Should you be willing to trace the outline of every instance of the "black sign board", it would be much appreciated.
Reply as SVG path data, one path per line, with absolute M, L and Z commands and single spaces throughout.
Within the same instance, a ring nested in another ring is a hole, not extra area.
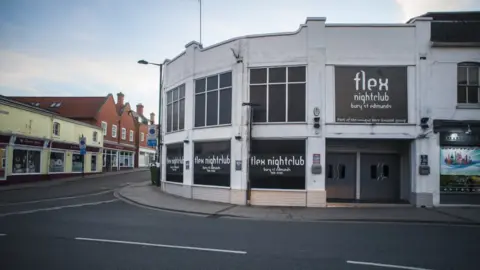
M 231 160 L 229 154 L 219 154 L 221 155 L 213 154 L 205 154 L 201 155 L 194 155 L 194 172 L 201 174 L 230 174 L 230 166 Z
M 278 176 L 305 176 L 305 160 L 303 155 L 286 154 L 264 155 L 257 155 L 259 154 L 250 156 L 250 173 L 255 175 Z
M 174 144 L 166 146 L 167 151 L 166 156 L 166 180 L 173 182 L 183 182 L 183 166 L 184 162 L 183 153 L 184 149 L 183 148 L 183 143 L 181 144 Z
M 15 142 L 16 145 L 24 145 L 40 147 L 44 147 L 45 141 L 43 140 L 33 139 L 20 137 L 16 137 Z
M 480 146 L 480 135 L 478 134 L 467 134 L 464 132 L 441 132 L 440 135 L 440 145 L 445 146 Z
M 241 171 L 242 169 L 242 161 L 240 160 L 236 160 L 235 166 L 235 170 L 237 171 Z
M 407 67 L 390 67 L 344 66 L 337 66 L 335 69 L 335 114 L 336 122 L 357 123 L 408 123 L 407 72 Z
M 230 186 L 231 157 L 230 154 L 230 141 L 220 141 L 216 142 L 195 142 L 194 147 L 193 165 L 194 177 L 194 184 L 202 185 L 225 186 Z
M 59 142 L 54 141 L 52 142 L 51 143 L 51 148 L 57 149 L 72 150 L 80 151 L 79 143 L 75 143 L 75 144 Z M 88 146 L 86 148 L 87 153 L 88 152 L 100 152 L 101 148 Z

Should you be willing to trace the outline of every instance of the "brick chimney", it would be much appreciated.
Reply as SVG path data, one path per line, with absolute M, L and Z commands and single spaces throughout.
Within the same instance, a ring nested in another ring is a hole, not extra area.
M 120 93 L 117 93 L 117 106 L 119 107 L 123 107 L 124 103 L 124 94 L 122 92 L 118 92 Z
M 153 113 L 150 113 L 150 120 L 153 125 L 155 123 L 154 119 L 155 117 L 155 113 L 151 112 Z
M 143 112 L 144 106 L 140 103 L 136 105 L 137 111 L 136 109 L 137 114 L 141 115 L 142 116 L 143 116 Z

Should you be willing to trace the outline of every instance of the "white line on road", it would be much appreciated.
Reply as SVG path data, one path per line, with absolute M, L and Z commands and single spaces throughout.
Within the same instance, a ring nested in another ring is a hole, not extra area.
M 402 269 L 411 270 L 430 270 L 432 269 L 414 267 L 397 265 L 387 264 L 375 263 L 371 262 L 353 261 L 347 261 L 347 263 L 352 264 L 365 265 L 381 267 L 388 268 Z
M 246 251 L 229 250 L 221 249 L 204 248 L 198 247 L 183 246 L 171 245 L 158 244 L 148 243 L 139 242 L 123 241 L 115 240 L 101 239 L 87 238 L 78 237 L 74 238 L 77 240 L 90 241 L 96 242 L 115 243 L 121 244 L 138 245 L 144 246 L 161 247 L 165 248 L 182 249 L 191 250 L 202 251 L 217 252 L 224 253 L 241 254 L 243 255 L 247 253 Z
M 38 212 L 58 210 L 66 208 L 72 208 L 86 206 L 96 205 L 118 201 L 118 199 L 114 199 L 110 200 L 102 201 L 88 203 L 60 206 L 56 207 L 44 208 L 28 210 L 23 211 L 6 213 L 0 214 L 0 217 L 3 217 L 13 215 L 29 214 Z
M 44 199 L 32 201 L 28 201 L 11 203 L 0 204 L 0 207 L 5 206 L 19 205 L 36 203 L 52 201 L 60 200 L 64 200 L 80 198 L 92 196 L 102 195 L 103 194 L 110 193 L 113 191 L 111 190 L 106 190 L 108 191 L 104 191 L 96 193 L 86 194 L 74 196 L 64 197 L 52 198 L 48 199 Z
M 0 233 L 0 236 L 6 236 L 6 234 L 4 234 Z

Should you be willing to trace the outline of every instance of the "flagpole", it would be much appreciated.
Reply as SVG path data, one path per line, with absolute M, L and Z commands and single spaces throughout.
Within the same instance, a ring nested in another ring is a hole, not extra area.
M 200 44 L 202 44 L 202 4 L 201 0 L 199 0 L 200 8 L 200 25 L 199 23 L 200 27 Z

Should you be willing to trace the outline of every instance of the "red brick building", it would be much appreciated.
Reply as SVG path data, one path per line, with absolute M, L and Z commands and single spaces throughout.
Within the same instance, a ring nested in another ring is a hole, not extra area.
M 142 154 L 141 148 L 145 147 L 149 151 L 156 153 L 154 149 L 146 147 L 146 137 L 142 140 L 141 135 L 146 133 L 145 117 L 143 117 L 143 105 L 136 108 L 142 111 L 138 114 L 132 110 L 129 103 L 124 103 L 124 93 L 118 93 L 116 103 L 112 94 L 109 94 L 105 97 L 11 97 L 20 102 L 31 104 L 35 104 L 35 106 L 55 112 L 62 116 L 94 125 L 102 127 L 104 136 L 103 153 L 103 171 L 113 171 L 133 168 L 139 166 L 139 158 Z M 148 163 L 140 162 L 141 166 L 148 166 Z M 139 114 L 143 120 L 137 123 Z M 61 104 L 61 106 L 50 106 L 54 104 Z M 144 157 L 141 158 L 142 162 Z

